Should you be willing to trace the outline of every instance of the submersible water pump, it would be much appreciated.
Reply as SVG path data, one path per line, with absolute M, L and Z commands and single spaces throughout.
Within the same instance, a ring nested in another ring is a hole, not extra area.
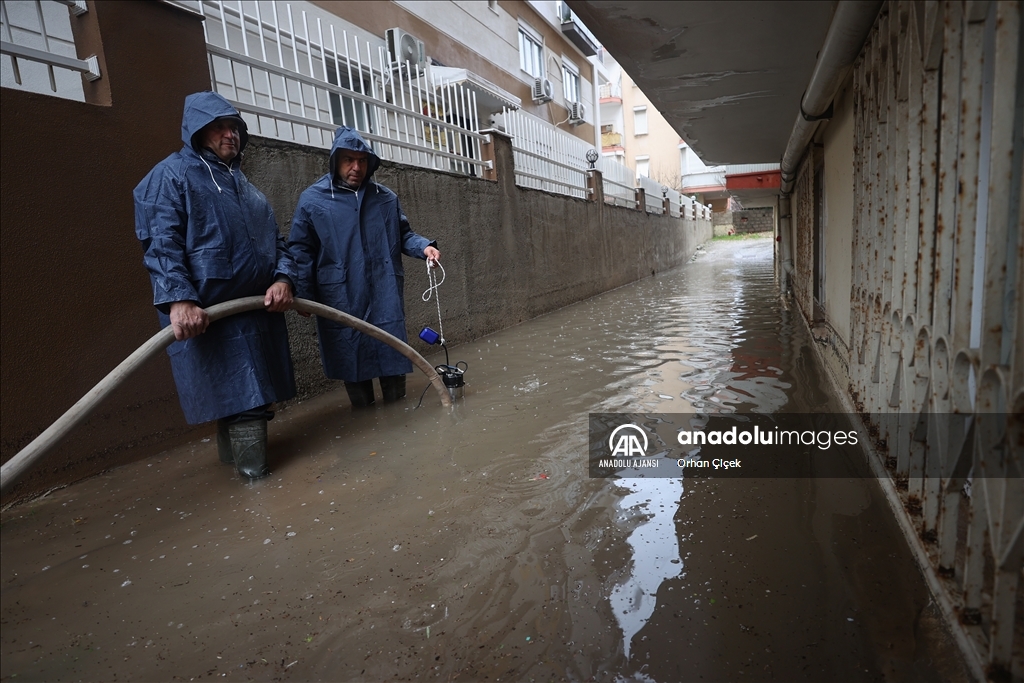
M 439 262 L 429 259 L 427 263 L 427 273 L 429 286 L 422 296 L 422 300 L 426 302 L 433 296 L 437 307 L 438 321 L 440 332 L 435 331 L 429 327 L 424 327 L 419 334 L 419 338 L 429 345 L 439 344 L 444 348 L 446 360 L 445 364 L 435 366 L 435 370 L 441 379 L 453 401 L 464 397 L 465 385 L 465 373 L 468 368 L 468 363 L 459 360 L 454 366 L 450 364 L 447 348 L 443 334 L 443 325 L 439 300 L 439 285 L 444 281 L 445 273 Z M 441 280 L 437 281 L 433 271 L 435 266 L 441 270 Z
M 435 369 L 446 387 L 452 400 L 463 398 L 465 385 L 464 373 L 468 368 L 468 363 L 459 360 L 454 366 L 450 364 L 447 347 L 440 335 L 429 327 L 424 327 L 419 334 L 420 339 L 431 345 L 440 344 L 445 351 L 446 363 L 442 365 L 436 365 Z

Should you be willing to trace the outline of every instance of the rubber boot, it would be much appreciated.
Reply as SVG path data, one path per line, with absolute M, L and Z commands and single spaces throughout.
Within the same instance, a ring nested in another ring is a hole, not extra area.
M 233 455 L 234 463 L 239 474 L 251 480 L 259 479 L 268 475 L 269 471 L 266 461 L 267 447 L 267 419 L 257 419 L 237 422 L 228 425 L 228 432 Z
M 383 376 L 379 378 L 384 403 L 394 402 L 401 399 L 406 396 L 406 375 L 398 375 L 396 376 Z
M 365 407 L 371 405 L 375 402 L 372 379 L 360 382 L 345 382 L 345 387 L 353 407 Z
M 228 429 L 228 424 L 226 420 L 222 419 L 217 421 L 217 444 L 219 460 L 223 463 L 228 464 L 234 464 L 234 459 Z

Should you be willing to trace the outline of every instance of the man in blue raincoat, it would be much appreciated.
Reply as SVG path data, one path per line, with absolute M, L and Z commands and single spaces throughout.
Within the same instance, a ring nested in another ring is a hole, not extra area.
M 436 243 L 413 232 L 394 192 L 372 180 L 381 161 L 366 141 L 353 129 L 344 127 L 337 129 L 329 158 L 329 171 L 301 194 L 295 213 L 289 241 L 298 269 L 297 292 L 300 297 L 313 299 L 372 324 L 407 342 L 404 308 L 404 272 L 401 254 L 438 263 L 440 256 Z M 392 401 L 405 397 L 405 375 L 413 370 L 410 360 L 390 347 L 337 322 L 317 318 L 318 334 L 324 371 L 328 378 L 343 380 L 354 407 L 374 403 L 373 378 L 379 378 L 383 400 Z
M 267 421 L 273 416 L 269 404 L 293 397 L 296 391 L 283 312 L 291 306 L 296 269 L 266 197 L 247 181 L 239 166 L 248 139 L 247 128 L 238 111 L 222 95 L 203 91 L 186 97 L 182 125 L 183 148 L 157 164 L 135 189 L 136 231 L 144 249 L 144 263 L 150 275 L 160 323 L 173 326 L 176 341 L 167 348 L 184 416 L 190 425 L 218 419 L 218 448 L 221 461 L 234 463 L 240 474 L 253 480 L 269 474 L 266 462 Z M 255 294 L 264 296 L 265 310 L 242 313 L 211 323 L 204 307 Z

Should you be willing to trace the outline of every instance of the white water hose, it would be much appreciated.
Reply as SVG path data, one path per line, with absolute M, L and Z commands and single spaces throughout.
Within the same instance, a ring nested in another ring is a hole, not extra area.
M 168 325 L 148 340 L 120 364 L 40 435 L 0 467 L 0 491 L 5 491 L 38 460 L 65 437 L 72 429 L 86 418 L 104 399 L 124 382 L 130 375 L 147 361 L 174 341 L 173 327 Z M 449 407 L 452 403 L 448 390 L 434 368 L 412 347 L 390 334 L 360 319 L 319 303 L 304 299 L 295 298 L 292 305 L 293 310 L 315 315 L 349 326 L 390 346 L 404 355 L 425 374 L 435 389 L 443 405 Z M 265 308 L 263 294 L 225 302 L 205 309 L 211 323 L 238 313 Z

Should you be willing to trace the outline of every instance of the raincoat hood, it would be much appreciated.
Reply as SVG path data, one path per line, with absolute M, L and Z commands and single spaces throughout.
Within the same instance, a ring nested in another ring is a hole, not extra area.
M 230 102 L 220 94 L 210 91 L 204 91 L 187 96 L 185 102 L 182 123 L 182 139 L 184 144 L 200 154 L 202 148 L 201 143 L 197 137 L 202 128 L 219 118 L 232 118 L 238 122 L 240 140 L 239 145 L 239 157 L 244 150 L 249 138 L 246 125 L 239 112 Z
M 329 160 L 329 172 L 332 182 L 340 182 L 337 176 L 337 153 L 341 150 L 345 150 L 368 153 L 369 158 L 366 178 L 362 181 L 364 185 L 369 182 L 375 172 L 379 167 L 381 162 L 379 157 L 374 153 L 371 147 L 356 130 L 348 127 L 341 127 L 336 130 Z

